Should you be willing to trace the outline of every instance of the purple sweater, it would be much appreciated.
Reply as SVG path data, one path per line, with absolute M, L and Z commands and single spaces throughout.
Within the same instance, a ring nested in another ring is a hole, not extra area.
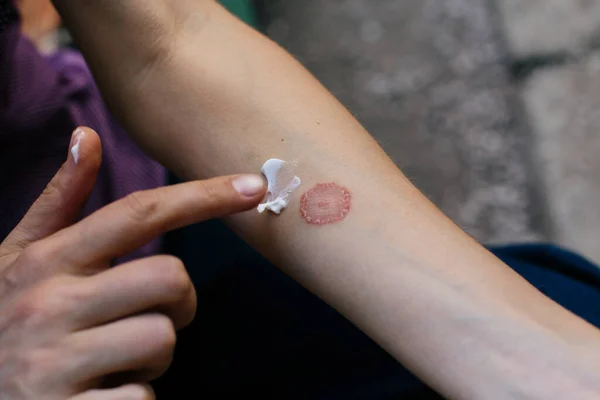
M 0 26 L 0 51 L 0 241 L 13 229 L 66 159 L 71 132 L 78 126 L 83 125 L 96 129 L 102 139 L 103 153 L 103 162 L 95 188 L 83 212 L 83 216 L 88 215 L 101 207 L 134 191 L 159 187 L 166 182 L 166 172 L 161 166 L 145 156 L 113 118 L 105 105 L 81 54 L 68 50 L 62 50 L 48 57 L 41 55 L 30 41 L 21 34 L 17 18 L 6 18 L 9 13 L 16 15 L 11 1 L 0 0 Z M 161 242 L 157 239 L 136 252 L 116 262 L 120 262 L 156 253 Z

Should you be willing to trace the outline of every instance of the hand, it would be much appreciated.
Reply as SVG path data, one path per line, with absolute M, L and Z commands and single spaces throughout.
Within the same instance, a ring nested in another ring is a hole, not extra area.
M 77 164 L 72 154 L 21 222 L 0 246 L 0 391 L 2 399 L 65 399 L 78 400 L 143 399 L 152 398 L 151 388 L 142 384 L 162 374 L 170 364 L 176 337 L 175 330 L 185 326 L 193 319 L 196 307 L 195 291 L 183 265 L 176 257 L 156 256 L 109 268 L 110 260 L 132 251 L 163 232 L 203 220 L 251 209 L 263 198 L 265 189 L 262 179 L 256 176 L 226 177 L 194 182 L 133 194 L 102 209 L 78 223 L 71 225 L 94 184 L 101 157 L 100 142 L 96 133 L 88 129 L 77 129 L 72 143 L 76 145 Z M 125 385 L 108 387 L 106 377 L 116 377 L 118 382 L 135 382 Z

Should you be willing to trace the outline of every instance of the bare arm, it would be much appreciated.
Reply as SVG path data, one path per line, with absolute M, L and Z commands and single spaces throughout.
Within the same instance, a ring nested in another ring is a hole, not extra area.
M 185 178 L 193 179 L 259 169 L 265 160 L 274 157 L 298 163 L 297 173 L 304 182 L 286 211 L 279 217 L 251 212 L 229 219 L 231 226 L 248 242 L 310 290 L 327 301 L 434 388 L 449 397 L 461 399 L 482 398 L 597 398 L 600 388 L 600 334 L 596 329 L 548 299 L 459 229 L 417 191 L 354 118 L 310 74 L 283 50 L 233 17 L 211 0 L 146 1 L 136 0 L 55 0 L 87 57 L 109 103 L 138 142 L 151 154 Z M 318 183 L 334 182 L 349 189 L 352 196 L 352 208 L 343 222 L 319 226 L 307 224 L 300 215 L 300 194 Z

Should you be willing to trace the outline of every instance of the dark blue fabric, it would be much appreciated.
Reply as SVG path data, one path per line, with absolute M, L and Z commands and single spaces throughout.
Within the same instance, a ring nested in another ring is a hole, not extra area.
M 492 248 L 493 252 L 506 263 L 545 294 L 557 302 L 594 325 L 600 327 L 600 268 L 586 259 L 577 254 L 550 244 L 528 244 L 521 245 Z
M 251 397 L 288 399 L 440 399 L 367 337 L 334 310 L 300 286 L 256 253 L 218 221 L 211 221 L 176 232 L 167 238 L 171 252 L 181 257 L 187 265 L 198 290 L 199 309 L 195 322 L 181 333 L 172 370 L 154 385 L 159 398 L 175 398 L 178 394 L 184 398 L 216 398 Z M 580 256 L 550 245 L 521 245 L 491 249 L 502 259 L 546 294 L 594 324 L 600 326 L 600 270 Z

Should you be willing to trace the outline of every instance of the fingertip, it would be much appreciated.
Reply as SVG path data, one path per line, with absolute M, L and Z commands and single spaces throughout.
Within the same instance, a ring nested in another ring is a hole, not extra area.
M 232 178 L 231 183 L 235 191 L 242 196 L 246 198 L 250 198 L 255 199 L 260 197 L 261 198 L 265 195 L 266 189 L 265 181 L 261 176 L 253 174 L 249 174 L 245 175 L 239 175 Z
M 73 132 L 69 149 L 69 160 L 73 162 L 78 168 L 85 168 L 94 171 L 98 169 L 101 163 L 102 157 L 102 147 L 100 138 L 96 131 L 88 127 L 78 127 Z

